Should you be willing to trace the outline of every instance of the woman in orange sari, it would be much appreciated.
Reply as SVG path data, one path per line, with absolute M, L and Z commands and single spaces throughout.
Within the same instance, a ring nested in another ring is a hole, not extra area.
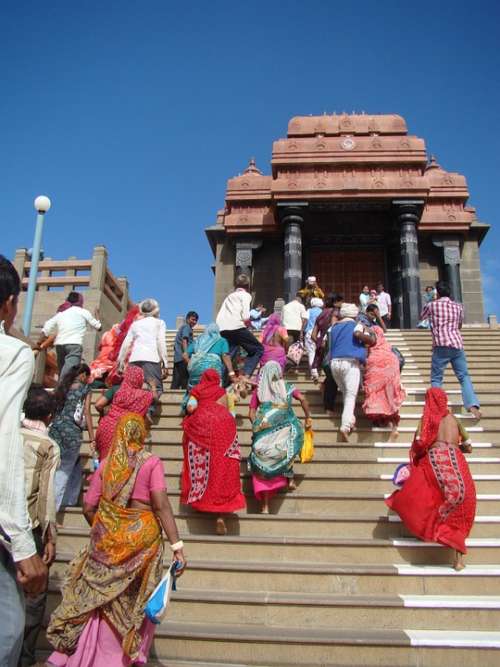
M 399 362 L 384 334 L 382 327 L 374 324 L 371 328 L 376 337 L 376 342 L 368 351 L 363 383 L 365 398 L 363 405 L 363 411 L 367 418 L 371 420 L 375 426 L 390 426 L 392 430 L 389 440 L 395 440 L 398 436 L 398 427 L 400 419 L 400 409 L 406 397 L 406 393 L 401 384 L 401 378 Z M 373 306 L 368 305 L 366 312 L 369 317 L 373 311 Z
M 472 450 L 467 432 L 460 423 L 448 409 L 448 401 L 446 393 L 441 388 L 433 387 L 426 391 L 424 413 L 410 451 L 410 464 L 406 469 L 401 489 L 394 492 L 385 502 L 392 509 L 398 513 L 406 527 L 421 540 L 440 543 L 454 550 L 453 566 L 457 571 L 464 568 L 463 556 L 467 551 L 465 542 L 473 526 L 476 506 L 476 492 L 474 482 L 463 453 Z
M 145 618 L 144 609 L 147 601 L 162 577 L 163 561 L 162 527 L 168 537 L 173 556 L 184 567 L 186 563 L 173 514 L 166 492 L 163 467 L 160 459 L 144 450 L 145 426 L 141 415 L 130 413 L 123 416 L 118 423 L 112 451 L 93 477 L 84 501 L 84 515 L 91 526 L 90 543 L 72 562 L 62 590 L 62 601 L 52 615 L 47 632 L 47 637 L 56 650 L 49 658 L 47 664 L 56 667 L 124 667 L 146 664 L 155 626 Z

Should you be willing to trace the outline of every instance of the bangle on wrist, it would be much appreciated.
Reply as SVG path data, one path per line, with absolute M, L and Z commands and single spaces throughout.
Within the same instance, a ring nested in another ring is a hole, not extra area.
M 170 543 L 170 549 L 174 552 L 181 550 L 184 546 L 184 544 L 182 540 L 180 540 L 171 545 Z

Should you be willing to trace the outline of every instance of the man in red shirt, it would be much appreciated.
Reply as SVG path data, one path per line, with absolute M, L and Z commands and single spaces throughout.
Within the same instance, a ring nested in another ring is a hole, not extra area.
M 441 387 L 445 368 L 450 362 L 457 378 L 460 382 L 464 407 L 477 418 L 481 417 L 479 401 L 475 393 L 468 370 L 467 361 L 463 346 L 463 339 L 460 332 L 463 322 L 463 305 L 450 299 L 451 292 L 448 283 L 444 281 L 438 281 L 436 285 L 437 299 L 426 304 L 421 315 L 421 319 L 428 319 L 431 326 L 433 341 L 433 347 L 431 373 L 431 385 L 435 387 Z

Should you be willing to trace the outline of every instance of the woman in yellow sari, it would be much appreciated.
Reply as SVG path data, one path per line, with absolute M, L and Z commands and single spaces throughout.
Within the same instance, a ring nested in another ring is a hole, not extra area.
M 180 562 L 180 574 L 186 564 L 174 517 L 166 492 L 163 467 L 160 459 L 144 450 L 145 427 L 143 418 L 139 414 L 127 413 L 118 422 L 111 451 L 94 476 L 84 500 L 84 515 L 91 526 L 90 543 L 72 562 L 62 590 L 62 601 L 52 615 L 46 635 L 56 650 L 48 659 L 47 665 L 57 667 L 124 667 L 146 664 L 155 626 L 145 618 L 144 608 L 149 597 L 161 579 L 163 566 L 163 550 L 162 527 L 166 534 L 175 560 Z

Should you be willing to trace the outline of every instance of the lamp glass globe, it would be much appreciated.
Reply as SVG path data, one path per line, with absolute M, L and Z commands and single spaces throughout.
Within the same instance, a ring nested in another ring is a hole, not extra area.
M 40 213 L 46 213 L 50 209 L 51 205 L 51 200 L 46 196 L 42 195 L 37 197 L 34 201 L 34 205 L 35 209 Z

